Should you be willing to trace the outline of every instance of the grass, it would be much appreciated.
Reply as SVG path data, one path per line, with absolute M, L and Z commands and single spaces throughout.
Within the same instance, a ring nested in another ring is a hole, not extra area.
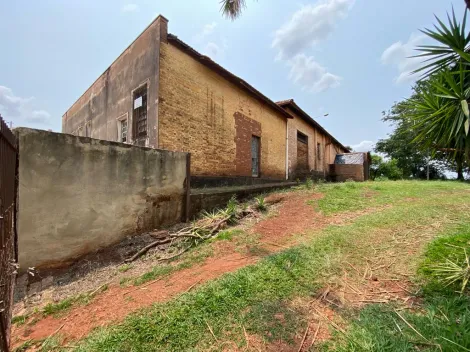
M 414 240 L 424 235 L 440 235 L 437 241 L 448 241 L 455 233 L 455 223 L 470 224 L 470 214 L 464 205 L 470 203 L 469 187 L 463 183 L 391 181 L 371 183 L 316 184 L 311 187 L 324 193 L 324 198 L 314 205 L 327 214 L 355 210 L 386 204 L 393 205 L 378 212 L 365 215 L 348 225 L 330 226 L 320 232 L 313 229 L 308 241 L 303 245 L 266 257 L 256 264 L 202 285 L 168 302 L 156 304 L 129 316 L 120 324 L 97 329 L 77 344 L 76 351 L 195 351 L 222 350 L 231 344 L 242 350 L 246 347 L 245 331 L 268 343 L 280 340 L 291 345 L 296 337 L 306 329 L 307 317 L 304 311 L 293 306 L 292 302 L 299 298 L 307 302 L 322 287 L 334 277 L 342 275 L 345 257 L 356 266 L 355 258 L 371 255 L 371 242 L 377 241 L 377 250 L 385 252 L 385 248 L 393 236 L 413 230 L 409 236 Z M 402 312 L 402 316 L 426 338 L 419 337 L 395 312 L 393 305 L 369 306 L 361 311 L 338 311 L 348 323 L 347 336 L 334 334 L 331 341 L 321 346 L 324 350 L 355 351 L 398 351 L 432 350 L 439 345 L 451 351 L 465 351 L 459 345 L 468 347 L 468 305 L 462 297 L 449 295 L 443 300 L 436 290 L 424 297 L 422 309 L 418 313 Z M 180 264 L 156 268 L 136 279 L 139 284 L 155 279 L 178 268 L 188 267 L 210 255 L 210 247 L 204 244 L 186 254 Z M 255 240 L 241 230 L 225 230 L 214 239 L 245 243 L 249 251 L 260 252 Z M 430 244 L 423 262 L 442 259 L 439 255 L 442 250 Z M 427 286 L 433 279 L 426 275 L 425 264 L 420 264 L 418 281 Z M 410 267 L 418 267 L 418 257 L 404 256 L 403 263 Z M 456 236 L 457 241 L 464 241 L 465 237 Z M 440 226 L 429 226 L 438 221 Z
M 459 217 L 461 221 L 470 222 L 470 213 L 461 206 L 470 201 L 470 193 L 450 196 L 452 192 L 464 189 L 465 185 L 454 183 L 383 182 L 376 184 L 363 184 L 325 185 L 320 186 L 325 193 L 325 200 L 340 191 L 346 191 L 349 198 L 328 210 L 333 212 L 357 207 L 353 199 L 367 189 L 378 191 L 383 199 L 370 197 L 363 201 L 373 205 L 390 202 L 400 205 L 358 218 L 353 224 L 345 226 L 330 226 L 305 244 L 265 258 L 255 265 L 249 266 L 211 282 L 166 303 L 160 303 L 131 315 L 121 324 L 96 330 L 78 345 L 77 351 L 169 351 L 208 350 L 229 340 L 240 348 L 245 347 L 244 329 L 266 341 L 280 339 L 291 343 L 295 331 L 304 331 L 306 324 L 305 317 L 299 312 L 291 313 L 288 303 L 297 297 L 310 298 L 329 278 L 342 273 L 342 257 L 356 255 L 370 255 L 370 248 L 367 244 L 372 237 L 382 235 L 393 229 L 399 232 L 411 227 L 421 228 L 438 219 L 442 227 L 452 227 L 454 222 L 450 215 Z M 361 312 L 358 321 L 351 319 L 351 333 L 349 342 L 334 341 L 336 347 L 351 350 L 347 343 L 353 343 L 355 350 L 395 350 L 409 345 L 424 348 L 432 347 L 421 341 L 409 331 L 390 306 L 377 307 L 371 306 Z M 467 326 L 465 315 L 467 308 L 463 301 L 455 300 L 441 307 L 446 317 L 458 319 L 459 324 L 449 324 L 445 333 L 430 324 L 437 314 L 432 315 L 433 300 L 429 300 L 429 313 L 406 316 L 414 325 L 422 320 L 423 335 L 428 333 L 446 338 L 455 331 L 462 333 Z M 401 340 L 401 334 L 393 329 L 396 321 L 409 339 Z M 460 304 L 458 310 L 453 313 L 448 309 L 453 304 Z M 378 326 L 382 326 L 385 332 L 382 336 L 374 336 L 379 332 Z M 417 197 L 417 202 L 405 201 L 407 197 Z M 465 340 L 453 338 L 453 343 L 466 343 Z M 437 228 L 430 227 L 427 231 L 440 232 Z M 407 263 L 412 263 L 413 258 L 406 257 Z M 283 322 L 276 318 L 280 313 L 283 317 Z M 446 192 L 450 195 L 443 198 L 441 192 Z M 450 216 L 442 218 L 442 212 Z M 438 340 L 442 346 L 449 346 Z M 379 342 L 371 342 L 377 337 Z M 359 207 L 367 206 L 362 202 Z
M 195 248 L 191 250 L 183 256 L 183 260 L 178 263 L 179 264 L 174 265 L 170 263 L 168 264 L 160 264 L 154 267 L 149 271 L 138 277 L 133 280 L 133 285 L 138 286 L 150 281 L 155 280 L 159 278 L 170 274 L 179 270 L 186 269 L 191 267 L 196 264 L 204 262 L 212 253 L 212 248 L 205 243 L 204 243 Z M 133 279 L 127 278 L 121 279 L 121 286 L 124 286 Z
M 47 316 L 52 315 L 56 317 L 64 313 L 70 309 L 70 308 L 76 304 L 87 304 L 91 301 L 91 297 L 87 294 L 82 294 L 62 300 L 56 303 L 50 303 L 45 306 L 42 311 L 43 316 Z
M 390 204 L 404 206 L 408 203 L 421 200 L 441 192 L 451 192 L 469 188 L 466 184 L 448 181 L 433 181 L 429 182 L 411 181 L 373 181 L 358 183 L 352 181 L 341 183 L 324 183 L 316 186 L 317 191 L 324 193 L 324 198 L 310 202 L 324 213 L 328 215 L 340 212 L 360 210 L 373 206 L 392 205 Z
M 450 227 L 437 238 L 429 243 L 418 267 L 418 275 L 423 292 L 420 297 L 423 302 L 419 310 L 402 312 L 400 317 L 396 311 L 396 307 L 392 305 L 370 305 L 350 319 L 351 324 L 346 338 L 338 336 L 338 341 L 328 342 L 322 347 L 326 350 L 343 351 L 357 350 L 362 351 L 414 351 L 418 350 L 435 351 L 470 351 L 470 297 L 466 295 L 461 295 L 457 292 L 458 286 L 446 287 L 436 277 L 432 268 L 447 259 L 458 260 L 463 258 L 462 251 L 456 246 L 470 247 L 470 224 L 467 220 L 456 227 Z
M 55 317 L 58 317 L 64 314 L 75 305 L 86 305 L 90 303 L 94 295 L 95 295 L 99 292 L 105 292 L 108 288 L 108 284 L 104 284 L 106 285 L 101 286 L 98 291 L 94 291 L 93 293 L 85 293 L 81 294 L 71 297 L 67 298 L 56 303 L 49 303 L 43 308 L 41 312 L 44 317 L 51 315 Z
M 19 326 L 20 326 L 26 323 L 27 319 L 28 319 L 28 315 L 20 315 L 12 318 L 11 323 L 16 325 Z
M 424 288 L 428 291 L 436 291 L 441 293 L 461 290 L 458 284 L 449 285 L 449 287 L 443 287 L 446 285 L 442 285 L 442 277 L 436 273 L 435 268 L 440 264 L 444 263 L 448 260 L 457 263 L 464 263 L 465 259 L 465 251 L 462 249 L 466 249 L 467 253 L 470 253 L 470 223 L 461 224 L 461 225 L 453 231 L 442 236 L 431 242 L 427 247 L 426 255 L 420 266 L 419 271 L 420 276 L 425 282 Z

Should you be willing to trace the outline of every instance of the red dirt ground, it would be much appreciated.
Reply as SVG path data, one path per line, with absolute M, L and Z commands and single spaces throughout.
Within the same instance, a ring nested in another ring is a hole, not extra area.
M 257 262 L 261 258 L 254 256 L 247 256 L 230 250 L 218 251 L 215 257 L 208 258 L 204 264 L 179 271 L 146 287 L 137 287 L 123 288 L 118 285 L 110 286 L 108 290 L 97 296 L 89 305 L 73 307 L 64 317 L 58 318 L 50 316 L 41 320 L 32 326 L 13 326 L 12 337 L 13 346 L 17 346 L 29 339 L 40 340 L 60 331 L 60 335 L 64 336 L 66 341 L 79 339 L 85 336 L 94 328 L 120 322 L 129 314 L 143 307 L 149 306 L 154 303 L 167 301 L 173 297 L 207 281 L 215 279 L 227 273 Z M 318 229 L 336 221 L 332 218 L 327 218 L 316 211 L 312 205 L 305 204 L 308 200 L 319 199 L 321 194 L 292 193 L 287 196 L 275 195 L 282 198 L 279 207 L 277 216 L 262 220 L 253 227 L 252 232 L 261 235 L 260 242 L 264 244 L 272 251 L 279 251 L 283 247 L 275 244 L 287 243 L 293 234 L 299 234 L 309 229 L 314 228 Z

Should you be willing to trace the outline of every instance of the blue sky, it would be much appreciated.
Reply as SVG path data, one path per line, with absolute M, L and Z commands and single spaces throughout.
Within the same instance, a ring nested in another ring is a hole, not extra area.
M 245 80 L 275 101 L 292 98 L 313 117 L 328 113 L 329 117 L 321 117 L 316 120 L 345 145 L 352 145 L 357 150 L 367 150 L 378 139 L 386 136 L 391 127 L 381 122 L 381 112 L 390 108 L 394 102 L 409 96 L 414 79 L 407 74 L 420 63 L 409 58 L 415 45 L 427 42 L 418 30 L 433 25 L 435 14 L 442 18 L 454 6 L 459 19 L 463 17 L 464 0 L 321 0 L 317 1 L 267 0 L 246 0 L 248 6 L 242 17 L 232 22 L 221 16 L 218 0 L 187 1 L 183 0 L 125 0 L 113 1 L 69 0 L 13 1 L 0 0 L 0 91 L 0 112 L 6 121 L 12 121 L 14 126 L 26 126 L 61 131 L 61 116 L 67 109 L 159 13 L 169 19 L 169 31 Z

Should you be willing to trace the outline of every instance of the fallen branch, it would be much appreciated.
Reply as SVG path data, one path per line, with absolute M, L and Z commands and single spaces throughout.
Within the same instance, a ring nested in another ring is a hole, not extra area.
M 319 322 L 316 330 L 311 343 L 310 342 L 310 347 L 313 346 L 316 340 L 319 330 L 321 326 L 321 322 Z
M 301 351 L 308 333 L 309 329 L 309 324 L 307 324 L 307 327 L 303 336 L 303 338 L 297 352 L 300 352 Z
M 127 263 L 131 262 L 135 260 L 141 256 L 146 253 L 152 248 L 162 244 L 170 243 L 172 240 L 172 238 L 166 238 L 161 240 L 155 241 L 146 246 L 139 251 L 130 258 L 126 259 L 125 262 Z
M 159 262 L 169 260 L 177 257 L 188 251 L 192 246 L 188 246 L 188 247 L 176 254 L 169 257 L 161 258 L 158 260 Z

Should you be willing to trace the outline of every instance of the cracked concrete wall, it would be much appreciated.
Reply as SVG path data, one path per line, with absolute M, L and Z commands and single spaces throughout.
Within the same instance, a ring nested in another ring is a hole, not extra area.
M 19 260 L 22 270 L 32 266 L 39 268 L 51 268 L 66 265 L 81 256 L 120 241 L 128 235 L 137 234 L 149 230 L 181 221 L 185 203 L 186 153 L 152 149 L 113 142 L 25 128 L 17 128 L 16 133 L 19 139 L 20 152 L 19 171 L 20 182 L 19 193 Z

